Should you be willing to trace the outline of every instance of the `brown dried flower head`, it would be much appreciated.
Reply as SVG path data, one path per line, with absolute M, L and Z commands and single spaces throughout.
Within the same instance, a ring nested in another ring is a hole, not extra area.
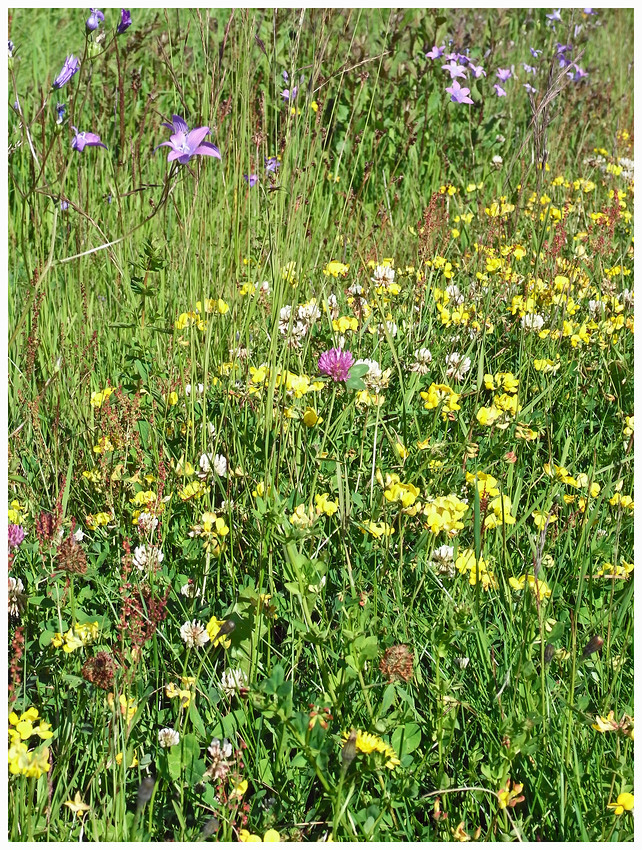
M 87 560 L 83 549 L 77 542 L 71 533 L 61 544 L 58 550 L 56 558 L 58 569 L 67 573 L 80 574 L 85 574 L 87 570 Z
M 81 671 L 83 678 L 100 688 L 108 691 L 112 685 L 116 668 L 116 663 L 110 652 L 102 651 L 96 654 L 93 658 L 89 658 L 85 663 Z
M 407 682 L 412 678 L 414 657 L 413 652 L 407 645 L 395 645 L 386 650 L 380 664 L 380 669 L 383 675 L 387 677 L 389 682 L 399 680 Z

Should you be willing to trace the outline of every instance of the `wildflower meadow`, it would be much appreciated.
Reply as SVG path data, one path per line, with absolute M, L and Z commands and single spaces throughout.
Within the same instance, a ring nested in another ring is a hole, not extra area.
M 633 443 L 633 9 L 163 9 L 21 9 L 8 12 L 8 835 L 11 841 L 207 841 L 230 842 L 629 841 L 633 839 Z

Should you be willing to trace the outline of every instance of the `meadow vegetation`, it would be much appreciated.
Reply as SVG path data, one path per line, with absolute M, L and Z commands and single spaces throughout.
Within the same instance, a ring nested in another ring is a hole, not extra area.
M 9 577 L 9 838 L 16 841 L 302 841 L 633 840 L 633 9 L 469 9 L 90 10 L 15 9 L 9 17 L 8 503 Z

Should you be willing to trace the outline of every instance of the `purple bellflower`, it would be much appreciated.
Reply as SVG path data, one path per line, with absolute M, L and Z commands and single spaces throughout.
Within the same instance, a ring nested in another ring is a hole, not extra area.
M 132 24 L 131 15 L 129 11 L 121 8 L 121 20 L 116 29 L 116 33 L 119 35 L 124 33 L 128 27 Z
M 65 60 L 64 65 L 61 71 L 54 81 L 52 85 L 54 89 L 62 88 L 80 68 L 80 60 L 71 54 Z
M 443 54 L 445 50 L 445 45 L 440 46 L 434 45 L 430 51 L 425 54 L 425 58 L 433 60 L 440 58 Z
M 494 84 L 494 86 L 495 92 L 498 97 L 505 97 L 507 93 L 506 92 L 499 84 Z
M 277 156 L 273 156 L 268 158 L 264 158 L 266 172 L 275 172 L 280 166 L 280 162 Z
M 483 76 L 486 77 L 486 71 L 480 66 L 476 66 L 470 61 L 468 66 L 473 75 L 476 80 Z
M 529 48 L 531 53 L 534 58 L 538 58 L 539 54 L 543 52 L 540 48 L 539 50 L 532 47 L 531 47 Z
M 259 179 L 258 174 L 244 174 L 243 176 L 245 181 L 247 182 L 250 188 L 256 185 Z
M 523 85 L 527 92 L 532 93 L 536 93 L 537 91 L 538 90 L 528 83 L 524 84 Z
M 221 160 L 220 150 L 213 144 L 204 141 L 204 137 L 211 132 L 208 126 L 190 129 L 182 117 L 174 114 L 171 123 L 165 123 L 161 125 L 173 131 L 169 141 L 164 142 L 157 146 L 154 151 L 163 146 L 168 146 L 172 149 L 168 156 L 168 163 L 177 160 L 182 164 L 186 164 L 193 156 L 202 155 L 213 156 Z
M 502 83 L 506 82 L 512 75 L 511 69 L 506 69 L 498 68 L 496 76 L 500 81 Z
M 72 141 L 72 149 L 82 153 L 82 152 L 86 146 L 99 146 L 107 149 L 107 146 L 102 143 L 99 135 L 91 132 L 79 132 L 77 128 L 72 125 L 72 127 L 76 133 Z
M 100 10 L 91 8 L 90 11 L 90 15 L 86 22 L 86 28 L 88 32 L 92 32 L 98 28 L 101 22 L 104 22 L 104 14 Z
M 63 123 L 66 110 L 66 105 L 62 103 L 57 103 L 56 109 L 57 115 L 56 124 L 60 125 Z
M 533 66 L 531 66 L 526 63 L 522 63 L 522 66 L 525 72 L 528 73 L 535 75 L 537 72 L 537 68 Z
M 445 70 L 449 72 L 451 76 L 451 80 L 461 77 L 466 79 L 466 71 L 465 67 L 459 64 L 455 61 L 451 59 L 451 62 L 447 64 L 441 66 L 443 70 Z
M 451 95 L 451 102 L 472 104 L 475 102 L 469 97 L 470 93 L 470 88 L 461 87 L 457 80 L 453 80 L 451 87 L 446 88 L 446 92 Z
M 561 8 L 556 9 L 551 14 L 547 14 L 546 17 L 551 23 L 557 22 L 561 22 L 561 18 L 560 11 L 561 13 Z
M 349 375 L 349 371 L 354 362 L 354 358 L 351 352 L 343 350 L 339 348 L 334 348 L 322 353 L 318 360 L 318 365 L 319 371 L 323 374 L 329 375 L 335 382 L 348 380 Z
M 281 95 L 285 102 L 292 101 L 296 98 L 298 91 L 298 87 L 294 86 L 291 91 L 291 93 L 289 89 L 284 89 L 281 94 Z
M 588 76 L 588 73 L 574 63 L 573 67 L 576 69 L 575 72 L 571 71 L 568 72 L 568 76 L 571 77 L 573 82 L 577 82 L 582 79 Z

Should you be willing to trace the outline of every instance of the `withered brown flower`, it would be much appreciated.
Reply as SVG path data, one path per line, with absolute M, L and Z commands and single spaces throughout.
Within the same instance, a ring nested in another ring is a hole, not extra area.
M 395 645 L 386 650 L 380 664 L 380 671 L 387 677 L 389 682 L 397 680 L 408 681 L 412 678 L 414 655 L 411 649 L 406 645 Z

